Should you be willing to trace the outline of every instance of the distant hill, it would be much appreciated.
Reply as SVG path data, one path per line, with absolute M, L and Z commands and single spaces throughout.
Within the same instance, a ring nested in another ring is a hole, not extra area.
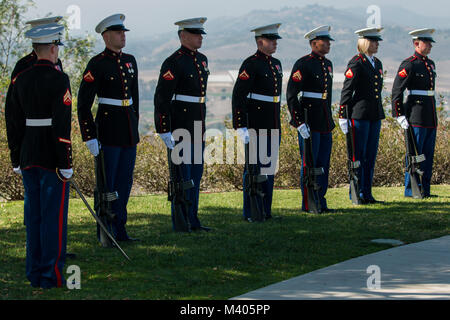
M 342 83 L 338 79 L 343 77 L 347 63 L 356 52 L 357 37 L 354 31 L 365 27 L 367 18 L 364 8 L 355 8 L 343 10 L 317 5 L 309 5 L 302 8 L 282 8 L 278 11 L 256 10 L 238 17 L 226 17 L 208 20 L 205 25 L 207 33 L 201 50 L 208 58 L 212 75 L 224 74 L 229 70 L 237 70 L 244 59 L 256 51 L 254 35 L 249 31 L 255 27 L 278 22 L 282 23 L 280 33 L 283 39 L 279 40 L 278 52 L 274 55 L 282 62 L 284 72 L 289 72 L 297 59 L 310 52 L 309 42 L 304 39 L 304 34 L 315 27 L 322 25 L 332 25 L 331 33 L 334 40 L 331 51 L 328 57 L 334 63 L 335 84 L 333 94 L 333 103 L 339 102 Z M 158 34 L 141 39 L 133 38 L 133 33 L 129 33 L 126 51 L 135 55 L 138 61 L 142 76 L 146 80 L 140 82 L 141 87 L 142 103 L 141 132 L 152 132 L 153 118 L 153 96 L 159 69 L 164 59 L 180 46 L 175 25 L 173 32 Z M 429 19 L 404 10 L 399 14 L 399 8 L 392 7 L 391 9 L 382 11 L 383 37 L 377 57 L 382 61 L 388 77 L 392 80 L 401 61 L 413 54 L 412 42 L 408 32 L 415 28 L 434 27 Z M 432 51 L 431 58 L 436 62 L 438 75 L 438 91 L 450 98 L 450 28 L 436 30 L 435 37 L 436 43 Z M 220 87 L 210 82 L 208 86 L 208 104 L 207 127 L 223 129 L 223 121 L 231 113 L 231 89 L 230 84 Z M 392 83 L 386 83 L 386 90 L 383 94 L 388 96 Z M 450 25 L 450 22 L 439 20 L 439 26 Z M 417 25 L 410 24 L 417 21 Z
M 295 8 L 285 7 L 278 11 L 256 10 L 238 17 L 226 17 L 207 21 L 205 25 L 207 33 L 204 40 L 204 47 L 200 50 L 208 56 L 212 72 L 238 69 L 243 59 L 255 52 L 255 46 L 253 34 L 249 31 L 254 27 L 277 22 L 281 22 L 280 34 L 284 38 L 279 41 L 279 51 L 274 55 L 281 60 L 285 71 L 289 71 L 296 59 L 310 52 L 309 44 L 302 36 L 308 31 L 320 25 L 332 25 L 331 34 L 336 41 L 332 43 L 332 50 L 328 56 L 333 62 L 336 72 L 340 72 L 344 70 L 347 63 L 356 52 L 356 42 L 357 38 L 353 31 L 365 27 L 367 16 L 363 8 L 355 8 L 351 10 L 344 10 L 318 5 L 309 5 L 302 8 Z M 417 21 L 417 27 L 423 27 L 425 23 L 431 23 L 425 18 L 405 10 L 397 15 L 401 17 L 396 25 L 394 21 L 395 7 L 388 13 L 382 13 L 382 23 L 384 23 L 383 40 L 380 46 L 378 57 L 383 61 L 385 68 L 389 73 L 394 72 L 402 60 L 412 54 L 413 50 L 408 33 L 412 28 L 407 21 Z M 133 39 L 131 33 L 128 39 L 127 51 L 132 52 L 138 59 L 141 70 L 158 70 L 163 60 L 179 47 L 175 26 L 172 33 L 165 33 L 142 39 Z M 450 71 L 450 59 L 448 53 L 450 49 L 450 29 L 438 29 L 435 34 L 436 43 L 431 56 L 437 63 L 438 74 L 442 64 L 443 70 Z

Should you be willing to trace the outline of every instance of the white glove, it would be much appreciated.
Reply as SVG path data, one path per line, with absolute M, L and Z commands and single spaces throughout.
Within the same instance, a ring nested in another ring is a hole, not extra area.
M 169 132 L 167 133 L 163 133 L 159 134 L 159 135 L 164 142 L 167 147 L 168 148 L 172 150 L 173 149 L 175 145 L 175 141 L 172 135 L 173 134 Z
M 241 139 L 244 143 L 244 144 L 248 144 L 249 142 L 250 137 L 249 136 L 248 130 L 245 126 L 244 128 L 239 128 L 238 127 L 237 132 Z
M 20 166 L 16 168 L 13 168 L 14 173 L 21 175 L 22 175 L 22 173 L 20 167 Z
M 93 139 L 85 142 L 87 147 L 93 156 L 96 157 L 99 153 L 99 144 L 97 139 Z
M 351 122 L 347 119 L 339 119 L 339 125 L 343 133 L 346 134 L 348 133 L 348 128 L 351 127 Z
M 308 139 L 310 136 L 310 130 L 308 126 L 304 123 L 305 124 L 300 125 L 297 129 L 300 134 L 301 135 L 303 139 Z
M 73 173 L 73 169 L 72 168 L 70 169 L 59 169 L 59 170 L 61 174 L 64 178 L 69 179 L 72 177 Z
M 397 121 L 404 130 L 405 128 L 405 130 L 409 128 L 409 124 L 405 116 L 400 116 L 396 118 Z

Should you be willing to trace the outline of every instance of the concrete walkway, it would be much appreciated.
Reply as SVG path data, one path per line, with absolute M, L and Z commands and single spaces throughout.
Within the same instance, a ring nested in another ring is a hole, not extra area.
M 408 245 L 401 246 L 353 259 L 319 270 L 256 290 L 231 299 L 233 300 L 295 300 L 324 299 L 328 300 L 341 299 L 345 300 L 352 299 L 450 299 L 450 235 L 441 238 Z M 377 271 L 379 275 L 377 283 Z

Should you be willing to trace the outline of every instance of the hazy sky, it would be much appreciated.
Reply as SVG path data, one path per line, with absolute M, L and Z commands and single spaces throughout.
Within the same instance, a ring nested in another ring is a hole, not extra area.
M 423 0 L 394 1 L 390 0 L 361 0 L 357 1 L 343 0 L 338 1 L 334 0 L 307 1 L 301 0 L 183 0 L 66 0 L 35 0 L 36 8 L 29 12 L 30 18 L 40 17 L 50 12 L 56 15 L 66 15 L 67 8 L 71 5 L 77 5 L 81 10 L 81 31 L 88 31 L 92 34 L 97 23 L 109 14 L 122 13 L 126 15 L 126 26 L 133 30 L 145 30 L 149 33 L 157 33 L 169 31 L 175 28 L 173 23 L 178 20 L 194 17 L 205 16 L 209 19 L 225 16 L 239 16 L 253 10 L 278 10 L 283 7 L 302 7 L 309 4 L 319 4 L 338 8 L 359 7 L 367 7 L 371 5 L 378 5 L 383 11 L 383 6 L 393 5 L 406 8 L 414 12 L 429 16 L 438 17 L 449 16 L 450 4 L 447 0 L 439 0 L 427 1 L 425 6 Z M 401 15 L 400 9 L 397 14 Z

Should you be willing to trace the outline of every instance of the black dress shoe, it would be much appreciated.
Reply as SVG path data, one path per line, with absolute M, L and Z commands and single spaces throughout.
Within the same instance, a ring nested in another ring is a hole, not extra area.
M 251 223 L 254 221 L 250 218 L 245 218 L 244 216 L 244 221 Z
M 141 240 L 137 238 L 127 237 L 129 238 L 121 239 L 115 239 L 118 241 L 124 242 L 128 242 L 141 241 Z
M 281 220 L 282 218 L 281 216 L 277 216 L 267 215 L 269 216 L 265 216 L 265 220 L 271 220 L 269 219 L 277 220 Z
M 360 205 L 365 205 L 369 204 L 369 200 L 362 198 L 360 198 L 358 202 L 359 202 Z
M 203 226 L 198 226 L 200 227 L 192 227 L 191 229 L 194 231 L 203 231 L 208 232 L 212 230 L 211 228 Z
M 321 212 L 322 213 L 336 213 L 337 211 L 336 209 L 324 208 L 326 209 L 322 209 Z
M 372 199 L 368 199 L 367 202 L 367 203 L 372 204 L 380 203 L 384 203 L 384 201 L 380 201 L 376 200 L 373 198 Z
M 76 254 L 72 253 L 66 253 L 66 258 L 69 259 L 76 259 Z

